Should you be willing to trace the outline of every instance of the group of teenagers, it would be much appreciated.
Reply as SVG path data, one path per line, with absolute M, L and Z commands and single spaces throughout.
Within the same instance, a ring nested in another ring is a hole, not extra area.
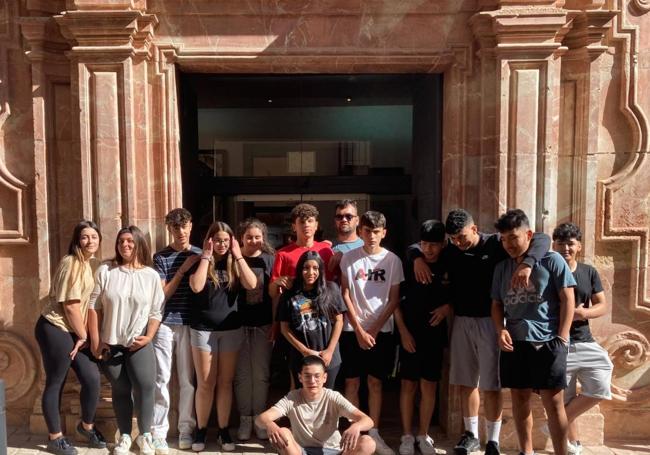
M 603 399 L 609 399 L 612 366 L 606 351 L 592 338 L 588 320 L 604 315 L 608 307 L 597 270 L 579 261 L 582 233 L 573 223 L 560 224 L 552 234 L 534 233 L 523 210 L 509 210 L 495 222 L 496 234 L 481 233 L 470 214 L 461 208 L 450 211 L 445 222 L 430 219 L 421 224 L 419 241 L 408 248 L 404 265 L 398 256 L 381 245 L 387 233 L 386 217 L 376 210 L 358 214 L 355 200 L 342 200 L 335 207 L 336 240 L 316 241 L 320 213 L 313 205 L 300 203 L 290 212 L 294 241 L 275 252 L 268 242 L 266 225 L 255 218 L 242 221 L 236 233 L 221 220 L 210 225 L 201 248 L 191 245 L 192 216 L 185 208 L 174 209 L 164 218 L 172 242 L 152 256 L 145 235 L 134 225 L 118 231 L 114 258 L 100 263 L 95 257 L 102 239 L 98 225 L 84 220 L 75 227 L 67 254 L 61 261 L 52 280 L 50 298 L 35 326 L 35 335 L 41 350 L 46 380 L 41 403 L 49 434 L 46 450 L 57 455 L 74 455 L 78 452 L 61 431 L 60 396 L 70 367 L 80 382 L 81 419 L 76 428 L 77 437 L 100 449 L 108 445 L 94 424 L 102 371 L 112 385 L 112 401 L 119 433 L 112 451 L 117 455 L 129 455 L 134 414 L 139 433 L 135 441 L 142 455 L 167 455 L 170 402 L 169 386 L 174 364 L 178 380 L 178 449 L 205 450 L 209 418 L 216 399 L 217 439 L 223 452 L 236 449 L 228 428 L 234 394 L 240 418 L 237 439 L 268 439 L 281 455 L 395 454 L 379 433 L 383 382 L 393 373 L 397 351 L 402 434 L 399 455 L 436 454 L 435 442 L 428 434 L 447 347 L 450 359 L 449 382 L 459 390 L 465 431 L 454 449 L 460 455 L 480 450 L 478 413 L 482 391 L 486 421 L 485 454 L 499 454 L 503 388 L 511 388 L 513 417 L 522 454 L 533 455 L 531 395 L 538 392 L 548 416 L 548 430 L 556 454 L 581 453 L 575 419 Z M 267 406 L 273 348 L 283 343 L 293 389 L 272 407 Z M 359 410 L 361 381 L 367 382 L 367 414 Z M 413 431 L 413 417 L 419 388 L 417 431 Z M 290 429 L 275 424 L 282 417 L 289 417 Z M 350 426 L 340 434 L 339 417 Z M 342 383 L 342 394 L 333 389 Z

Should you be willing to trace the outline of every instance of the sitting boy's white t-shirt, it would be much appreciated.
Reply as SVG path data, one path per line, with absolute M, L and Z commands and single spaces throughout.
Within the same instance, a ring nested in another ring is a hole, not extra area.
M 391 287 L 404 281 L 402 263 L 398 256 L 384 248 L 377 254 L 369 255 L 362 247 L 350 251 L 342 257 L 340 266 L 342 273 L 347 279 L 350 290 L 350 296 L 359 322 L 364 330 L 368 330 L 383 311 L 388 302 Z M 391 316 L 383 326 L 380 332 L 393 332 L 393 317 Z M 353 330 L 346 316 L 344 330 L 349 331 Z
M 304 399 L 300 389 L 292 390 L 272 407 L 283 416 L 287 416 L 290 420 L 292 435 L 300 447 L 320 447 L 340 450 L 341 435 L 338 430 L 339 417 L 352 418 L 357 408 L 338 392 L 324 388 L 320 398 L 311 402 Z

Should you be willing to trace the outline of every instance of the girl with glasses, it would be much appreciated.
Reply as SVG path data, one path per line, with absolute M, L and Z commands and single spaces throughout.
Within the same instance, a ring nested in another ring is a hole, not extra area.
M 240 289 L 254 290 L 257 284 L 257 277 L 247 263 L 231 228 L 224 222 L 214 222 L 209 228 L 203 244 L 203 250 L 200 260 L 188 273 L 190 287 L 193 293 L 191 324 L 191 341 L 193 358 L 197 379 L 195 404 L 197 420 L 197 430 L 191 449 L 198 452 L 205 449 L 208 421 L 216 388 L 216 403 L 221 451 L 231 451 L 236 448 L 227 429 L 232 405 L 233 384 L 239 352 L 243 337 L 240 317 L 237 311 L 237 301 Z

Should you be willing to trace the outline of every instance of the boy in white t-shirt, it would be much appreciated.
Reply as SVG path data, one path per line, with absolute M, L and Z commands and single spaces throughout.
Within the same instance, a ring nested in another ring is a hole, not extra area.
M 393 314 L 399 303 L 399 292 L 400 284 L 404 279 L 401 260 L 393 253 L 381 247 L 381 241 L 386 235 L 386 220 L 384 215 L 375 211 L 369 211 L 360 216 L 360 236 L 365 244 L 361 247 L 350 251 L 341 258 L 341 287 L 344 300 L 348 308 L 344 330 L 340 340 L 340 348 L 343 362 L 341 373 L 345 380 L 345 396 L 357 407 L 359 402 L 358 394 L 361 376 L 367 375 L 369 414 L 376 426 L 368 432 L 376 444 L 376 453 L 380 455 L 394 455 L 394 451 L 383 440 L 378 432 L 382 401 L 382 382 L 393 369 L 394 350 L 393 335 Z

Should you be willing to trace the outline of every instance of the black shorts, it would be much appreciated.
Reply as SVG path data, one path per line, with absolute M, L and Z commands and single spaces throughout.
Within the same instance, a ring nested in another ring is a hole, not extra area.
M 410 353 L 400 346 L 399 357 L 399 377 L 403 379 L 415 381 L 422 379 L 433 382 L 439 381 L 441 377 L 444 349 L 444 345 L 439 334 L 433 331 L 427 331 L 423 333 L 412 333 L 416 346 L 416 353 Z
M 513 341 L 514 352 L 500 352 L 500 372 L 501 384 L 503 388 L 526 389 L 547 390 L 562 389 L 566 388 L 566 368 L 568 347 L 559 337 L 543 343 L 538 348 L 529 341 Z
M 349 332 L 345 331 L 341 334 L 340 341 L 340 348 L 342 359 L 342 366 L 340 374 L 344 378 L 356 378 L 367 374 L 382 380 L 387 379 L 392 371 L 394 364 L 395 350 L 395 346 L 392 333 L 380 332 L 375 340 L 375 346 L 369 350 L 363 350 L 359 345 L 354 332 Z

